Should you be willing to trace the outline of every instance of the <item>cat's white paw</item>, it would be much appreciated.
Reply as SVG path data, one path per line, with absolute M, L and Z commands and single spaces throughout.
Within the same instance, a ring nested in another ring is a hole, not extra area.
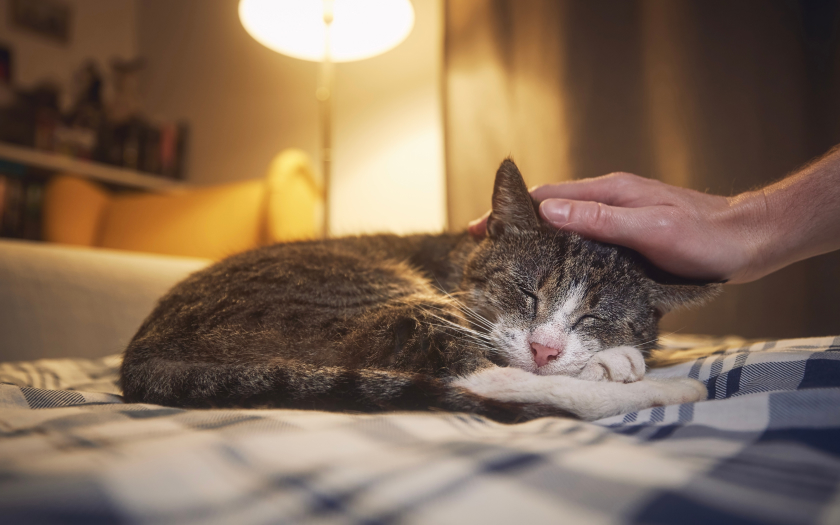
M 625 383 L 631 383 L 641 380 L 645 373 L 645 364 L 643 354 L 636 348 L 629 346 L 622 346 L 604 350 L 596 353 L 593 356 L 577 376 L 580 379 L 591 381 L 607 381 Z
M 707 399 L 708 393 L 707 387 L 701 382 L 690 378 L 671 378 L 667 379 L 648 379 L 626 386 L 631 387 L 637 385 L 643 388 L 638 400 L 638 406 L 633 410 L 640 410 L 657 406 L 663 406 L 695 402 Z
M 591 420 L 632 412 L 654 407 L 696 402 L 707 399 L 707 389 L 703 383 L 690 378 L 675 378 L 671 379 L 646 379 L 627 384 L 615 383 L 595 383 L 601 386 L 580 391 L 577 405 L 573 409 L 582 419 Z

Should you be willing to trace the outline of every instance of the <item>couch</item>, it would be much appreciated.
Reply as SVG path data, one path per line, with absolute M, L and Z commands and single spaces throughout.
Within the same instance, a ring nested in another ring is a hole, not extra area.
M 466 414 L 429 413 L 366 415 L 287 410 L 188 410 L 145 404 L 124 404 L 117 379 L 121 351 L 161 293 L 176 281 L 211 262 L 206 259 L 144 255 L 108 250 L 0 241 L 0 462 L 0 521 L 7 523 L 536 523 L 840 524 L 840 337 L 771 341 L 686 336 L 666 338 L 651 362 L 650 375 L 696 377 L 708 386 L 708 399 L 697 403 L 653 408 L 590 423 L 551 417 L 517 425 L 504 425 Z

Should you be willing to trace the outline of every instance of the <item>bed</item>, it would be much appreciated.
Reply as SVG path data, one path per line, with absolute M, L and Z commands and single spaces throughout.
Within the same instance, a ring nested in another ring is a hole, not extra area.
M 708 399 L 697 403 L 655 408 L 589 423 L 551 417 L 517 425 L 504 425 L 466 414 L 428 413 L 369 415 L 281 410 L 186 410 L 152 405 L 123 403 L 117 381 L 120 354 L 84 357 L 57 357 L 0 363 L 0 520 L 4 523 L 623 523 L 665 524 L 840 523 L 840 337 L 769 341 L 671 335 L 652 359 L 650 376 L 698 378 L 708 386 Z M 0 283 L 7 282 L 14 257 L 40 259 L 43 249 L 8 245 L 0 258 Z M 98 280 L 94 291 L 79 284 L 72 298 L 113 293 Z M 44 265 L 37 261 L 13 271 L 39 271 L 38 284 L 50 281 Z M 20 306 L 21 296 L 4 298 Z M 183 273 L 194 268 L 181 260 Z M 61 263 L 63 273 L 75 266 Z M 0 345 L 11 341 L 0 333 Z

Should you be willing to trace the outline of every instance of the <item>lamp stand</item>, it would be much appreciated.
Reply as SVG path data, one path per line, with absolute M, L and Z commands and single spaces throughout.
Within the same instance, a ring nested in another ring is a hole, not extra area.
M 330 50 L 330 31 L 333 18 L 333 0 L 324 0 L 324 12 L 323 19 L 325 26 L 325 45 L 324 54 L 321 64 L 318 86 L 316 92 L 316 97 L 319 102 L 321 156 L 324 190 L 324 204 L 323 233 L 325 239 L 330 236 L 330 215 L 331 193 L 332 163 L 331 130 L 332 94 L 334 82 L 333 67 Z

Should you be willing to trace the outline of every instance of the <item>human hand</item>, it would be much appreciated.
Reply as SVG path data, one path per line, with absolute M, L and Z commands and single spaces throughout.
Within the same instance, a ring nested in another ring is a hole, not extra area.
M 559 229 L 576 232 L 585 237 L 634 249 L 660 268 L 682 277 L 713 281 L 748 282 L 769 273 L 762 264 L 760 247 L 766 244 L 768 235 L 762 221 L 762 199 L 750 194 L 729 198 L 706 194 L 626 173 L 616 173 L 592 179 L 542 186 L 532 189 L 531 196 L 541 203 L 539 208 L 542 218 Z M 486 224 L 486 215 L 470 224 L 469 230 L 474 236 L 483 237 Z

